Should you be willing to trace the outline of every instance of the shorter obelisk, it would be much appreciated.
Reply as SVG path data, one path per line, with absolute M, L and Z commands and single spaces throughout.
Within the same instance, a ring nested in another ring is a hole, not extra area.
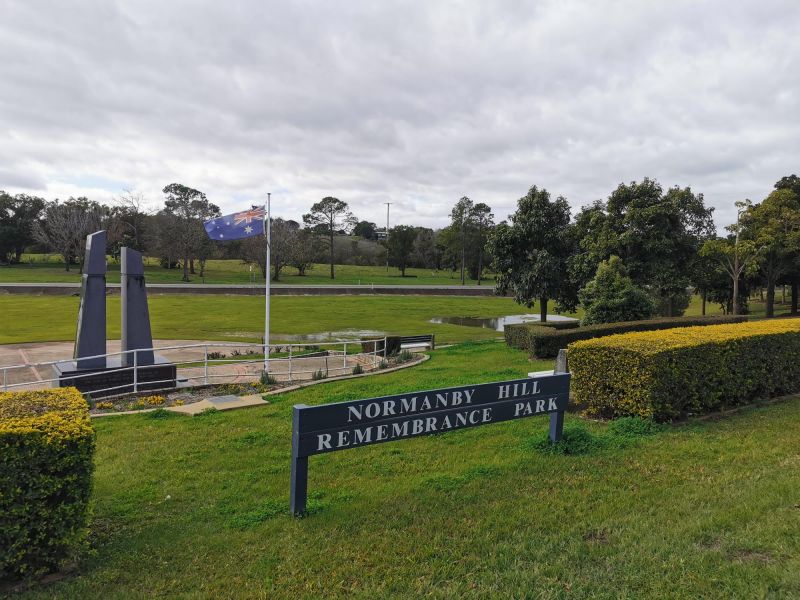
M 136 349 L 136 362 L 138 366 L 154 364 L 153 346 L 145 282 L 142 253 L 123 246 L 121 250 L 121 338 L 122 366 L 134 366 L 134 353 L 129 351 Z

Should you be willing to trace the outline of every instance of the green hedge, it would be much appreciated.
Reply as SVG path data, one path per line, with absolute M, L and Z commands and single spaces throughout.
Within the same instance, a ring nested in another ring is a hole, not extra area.
M 535 324 L 508 325 L 504 330 L 506 342 L 509 346 L 529 351 L 534 358 L 554 358 L 561 349 L 576 341 L 636 331 L 651 331 L 683 327 L 717 325 L 743 322 L 747 320 L 746 316 L 722 315 L 718 316 L 664 318 L 658 319 L 591 325 L 565 330 L 559 330 Z
M 87 403 L 75 388 L 65 388 L 33 392 L 0 393 L 0 580 L 34 577 L 55 569 L 79 547 L 86 535 L 95 438 L 89 416 Z
M 574 399 L 579 404 L 586 405 L 589 415 L 607 418 L 634 416 L 666 421 L 690 415 L 711 412 L 766 398 L 800 391 L 800 319 L 781 320 L 631 333 L 577 342 L 569 346 L 568 353 Z

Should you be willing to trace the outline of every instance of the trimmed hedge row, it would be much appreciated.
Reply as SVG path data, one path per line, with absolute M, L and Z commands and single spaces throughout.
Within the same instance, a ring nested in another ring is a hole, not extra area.
M 720 315 L 718 316 L 666 318 L 592 325 L 564 330 L 559 330 L 535 324 L 508 325 L 504 329 L 506 343 L 510 346 L 529 351 L 534 358 L 555 358 L 559 350 L 577 341 L 636 331 L 646 331 L 661 330 L 681 327 L 702 326 L 737 323 L 747 321 L 747 316 Z
M 81 544 L 87 532 L 88 506 L 91 489 L 95 435 L 89 417 L 87 403 L 75 387 L 43 391 L 0 393 L 0 580 L 25 577 L 34 577 L 58 568 L 62 561 Z
M 800 391 L 800 318 L 704 327 L 679 328 L 664 331 L 631 333 L 575 342 L 567 348 L 575 401 L 588 407 L 588 414 L 605 418 L 635 416 L 665 421 L 690 415 L 711 412 L 769 397 Z

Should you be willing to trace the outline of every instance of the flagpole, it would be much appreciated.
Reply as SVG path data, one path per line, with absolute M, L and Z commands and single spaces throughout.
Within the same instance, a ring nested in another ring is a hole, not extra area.
M 265 295 L 265 312 L 264 335 L 264 372 L 269 375 L 269 363 L 270 301 L 271 269 L 271 193 L 268 193 L 267 204 L 264 219 L 264 230 L 266 238 L 266 272 Z

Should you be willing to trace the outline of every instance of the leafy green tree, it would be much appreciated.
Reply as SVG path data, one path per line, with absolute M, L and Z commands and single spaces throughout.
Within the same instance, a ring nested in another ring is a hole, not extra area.
M 466 252 L 468 235 L 471 224 L 471 218 L 474 205 L 471 199 L 465 196 L 460 199 L 455 205 L 451 211 L 451 227 L 454 232 L 457 232 L 460 258 L 460 274 L 461 284 L 465 285 Z
M 623 263 L 619 257 L 613 256 L 607 261 L 602 261 L 598 266 L 595 277 L 578 294 L 585 311 L 582 324 L 586 325 L 590 324 L 649 319 L 655 311 L 654 301 L 647 291 L 636 285 L 628 275 Z
M 414 243 L 417 237 L 417 231 L 414 227 L 405 225 L 399 225 L 390 229 L 387 244 L 389 255 L 390 263 L 400 269 L 402 277 L 405 277 L 405 271 L 414 248 Z
M 4 260 L 9 263 L 19 262 L 20 258 L 26 247 L 34 242 L 34 225 L 38 220 L 46 204 L 44 199 L 24 194 L 10 195 L 0 189 L 0 261 Z
M 731 312 L 735 315 L 740 314 L 739 290 L 741 277 L 749 270 L 751 271 L 758 266 L 755 261 L 758 256 L 760 250 L 753 241 L 741 239 L 742 226 L 741 215 L 752 206 L 749 200 L 736 202 L 737 212 L 737 223 L 726 227 L 731 234 L 728 238 L 720 238 L 716 237 L 705 241 L 699 252 L 700 256 L 714 258 L 726 272 L 732 282 L 732 289 Z
M 359 221 L 353 229 L 353 234 L 367 240 L 377 240 L 377 227 L 375 223 L 364 221 Z
M 206 242 L 207 236 L 203 227 L 203 221 L 207 220 L 220 215 L 219 207 L 209 202 L 205 194 L 193 188 L 177 183 L 173 183 L 164 187 L 162 191 L 165 195 L 165 205 L 164 212 L 173 217 L 175 240 L 178 251 L 183 263 L 183 275 L 182 280 L 188 282 L 190 262 L 201 253 L 201 246 Z
M 487 247 L 493 258 L 493 264 L 497 274 L 496 291 L 502 294 L 512 290 L 517 303 L 530 307 L 538 300 L 540 304 L 540 321 L 546 321 L 549 300 L 554 299 L 562 310 L 573 310 L 577 303 L 575 287 L 569 276 L 568 260 L 575 250 L 574 230 L 570 223 L 570 207 L 565 198 L 559 197 L 553 201 L 546 190 L 532 186 L 526 195 L 518 200 L 516 212 L 509 217 L 509 223 L 503 222 L 496 226 L 489 238 Z
M 334 262 L 334 236 L 341 230 L 347 231 L 355 227 L 357 221 L 350 211 L 347 203 L 333 197 L 326 197 L 311 206 L 310 212 L 303 216 L 304 223 L 326 237 L 329 246 L 330 256 L 330 278 L 335 279 Z
M 599 262 L 615 255 L 622 259 L 633 281 L 653 294 L 664 316 L 677 316 L 688 303 L 687 289 L 691 284 L 691 271 L 687 267 L 695 258 L 704 241 L 715 235 L 711 208 L 705 208 L 702 194 L 694 194 L 690 188 L 671 188 L 665 193 L 657 181 L 646 178 L 639 182 L 621 184 L 611 194 L 605 203 L 599 202 L 583 209 L 576 219 L 576 228 L 580 236 L 580 251 L 570 262 L 571 273 L 584 281 Z
M 774 317 L 775 292 L 776 284 L 793 270 L 800 256 L 800 197 L 789 187 L 783 187 L 775 190 L 761 203 L 750 208 L 743 216 L 744 232 L 761 250 L 759 257 L 759 265 L 766 284 L 766 317 Z
M 494 226 L 494 217 L 489 206 L 484 203 L 478 203 L 473 206 L 469 216 L 469 220 L 473 234 L 474 244 L 473 246 L 477 253 L 477 265 L 475 278 L 480 286 L 484 264 L 485 248 L 488 240 L 488 236 Z

